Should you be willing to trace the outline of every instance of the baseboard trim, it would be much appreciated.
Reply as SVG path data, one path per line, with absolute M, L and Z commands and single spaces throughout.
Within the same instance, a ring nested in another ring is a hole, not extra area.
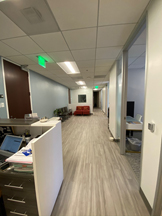
M 140 186 L 139 192 L 148 210 L 151 216 L 152 210 L 152 208 L 149 203 L 144 193 L 141 188 Z

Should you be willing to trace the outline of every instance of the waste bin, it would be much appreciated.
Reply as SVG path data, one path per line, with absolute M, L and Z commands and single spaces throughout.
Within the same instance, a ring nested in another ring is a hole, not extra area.
M 131 137 L 133 138 L 127 138 L 128 142 L 128 144 L 131 150 L 136 151 L 140 151 L 141 149 L 141 141 L 139 139 L 135 138 Z

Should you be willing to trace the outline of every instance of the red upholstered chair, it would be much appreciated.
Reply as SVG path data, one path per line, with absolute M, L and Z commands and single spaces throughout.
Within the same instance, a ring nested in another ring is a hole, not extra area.
M 76 108 L 76 112 L 75 110 L 74 115 L 81 114 L 82 116 L 83 112 L 82 113 L 83 109 L 82 111 L 83 107 L 81 106 L 77 106 Z
M 90 113 L 90 107 L 88 106 L 83 106 L 83 111 L 82 109 L 83 115 L 89 115 Z

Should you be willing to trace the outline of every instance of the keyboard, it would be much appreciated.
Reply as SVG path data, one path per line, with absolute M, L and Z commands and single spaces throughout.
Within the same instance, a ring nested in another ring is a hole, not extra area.
M 5 161 L 5 159 L 9 157 L 1 155 L 0 156 L 0 163 L 6 162 Z

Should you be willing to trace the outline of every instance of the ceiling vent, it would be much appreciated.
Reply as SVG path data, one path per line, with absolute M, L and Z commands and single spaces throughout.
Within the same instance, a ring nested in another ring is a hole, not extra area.
M 32 7 L 27 7 L 29 8 L 26 8 L 20 11 L 22 12 L 22 13 L 28 21 L 32 24 L 40 23 L 44 21 L 42 15 L 36 8 Z
M 99 76 L 94 76 L 94 78 L 105 78 L 107 76 L 105 75 L 97 75 Z

